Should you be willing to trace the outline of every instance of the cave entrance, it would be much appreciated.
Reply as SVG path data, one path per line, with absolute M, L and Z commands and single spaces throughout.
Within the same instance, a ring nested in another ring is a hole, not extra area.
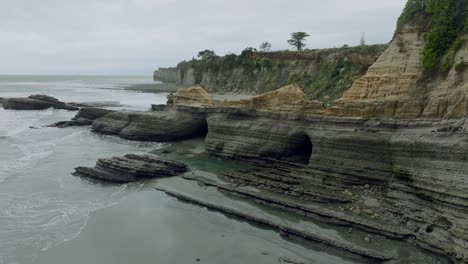
M 291 147 L 288 152 L 287 156 L 283 158 L 284 160 L 295 163 L 308 165 L 311 159 L 313 149 L 313 145 L 308 135 L 302 133 L 300 134 L 295 134 L 290 137 L 289 142 Z
M 199 125 L 197 126 L 195 131 L 192 134 L 194 138 L 206 138 L 206 137 L 208 133 L 208 123 L 206 119 L 204 117 L 204 119 L 200 121 Z

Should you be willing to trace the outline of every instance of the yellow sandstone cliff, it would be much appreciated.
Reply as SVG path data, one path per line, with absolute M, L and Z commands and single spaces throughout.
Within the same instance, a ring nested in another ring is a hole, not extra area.
M 181 89 L 177 90 L 176 94 L 172 97 L 173 103 L 171 104 L 176 105 L 190 106 L 201 107 L 215 107 L 215 102 L 211 96 L 201 87 L 194 86 L 189 88 Z
M 340 99 L 336 100 L 327 113 L 331 115 L 385 118 L 457 118 L 466 117 L 468 110 L 468 85 L 465 81 L 468 77 L 467 65 L 468 51 L 468 35 L 462 36 L 462 45 L 455 57 L 455 63 L 445 77 L 440 72 L 425 75 L 421 64 L 422 54 L 425 43 L 425 34 L 408 25 L 398 32 L 388 48 L 369 69 L 365 75 L 355 81 L 350 89 L 346 91 Z

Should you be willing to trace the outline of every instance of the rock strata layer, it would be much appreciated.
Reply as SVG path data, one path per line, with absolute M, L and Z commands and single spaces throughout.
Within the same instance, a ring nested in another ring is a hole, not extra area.
M 93 122 L 92 127 L 93 131 L 98 133 L 114 135 L 127 139 L 146 141 L 155 141 L 164 142 L 192 138 L 206 135 L 207 131 L 207 125 L 204 113 L 195 111 L 191 112 L 178 111 L 178 107 L 163 107 L 165 111 L 141 112 L 134 112 L 124 111 L 111 113 Z
M 422 121 L 407 122 L 306 116 L 288 114 L 258 113 L 240 113 L 236 114 L 214 113 L 208 116 L 208 134 L 206 138 L 206 151 L 212 155 L 234 159 L 271 161 L 273 165 L 277 160 L 288 161 L 301 160 L 307 167 L 300 169 L 281 169 L 268 172 L 250 172 L 225 176 L 239 185 L 259 186 L 269 191 L 281 193 L 298 200 L 317 201 L 341 197 L 333 192 L 351 193 L 350 198 L 357 198 L 347 188 L 375 186 L 375 195 L 372 199 L 378 201 L 385 215 L 386 223 L 380 230 L 386 230 L 391 226 L 401 226 L 410 237 L 414 237 L 420 245 L 451 256 L 468 263 L 468 167 L 468 124 L 466 119 L 434 122 Z M 357 214 L 362 214 L 363 200 L 361 205 L 349 209 Z M 299 154 L 303 157 L 293 157 Z
M 84 167 L 79 167 L 75 168 L 75 175 L 87 177 L 102 180 L 117 182 L 132 182 L 144 179 L 166 177 L 178 175 L 189 170 L 186 164 L 178 162 L 164 159 L 150 155 L 138 155 L 128 154 L 122 157 L 116 157 L 105 159 L 99 159 L 94 168 Z
M 297 112 L 320 113 L 324 111 L 322 104 L 317 101 L 309 100 L 298 85 L 289 85 L 279 89 L 256 96 L 250 99 L 238 100 L 223 100 L 222 107 L 240 108 L 258 111 L 289 112 Z
M 426 43 L 426 34 L 407 24 L 398 32 L 388 48 L 369 69 L 367 73 L 353 83 L 352 87 L 347 90 L 340 99 L 336 100 L 332 108 L 327 113 L 331 115 L 404 119 L 419 118 L 462 118 L 468 115 L 468 68 L 468 34 L 460 35 L 460 48 L 453 55 L 454 65 L 445 73 L 439 72 L 425 73 L 422 64 L 423 50 Z
M 44 95 L 32 95 L 26 98 L 3 98 L 3 106 L 5 109 L 22 110 L 42 110 L 52 108 L 57 109 L 74 110 L 78 110 L 78 108 L 73 106 L 68 105 L 64 102 L 62 102 L 55 98 L 50 96 Z

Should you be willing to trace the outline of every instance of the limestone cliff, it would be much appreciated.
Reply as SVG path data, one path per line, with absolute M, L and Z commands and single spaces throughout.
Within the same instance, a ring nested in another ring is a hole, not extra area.
M 230 92 L 258 94 L 268 92 L 289 84 L 298 84 L 308 96 L 326 101 L 339 97 L 344 91 L 350 87 L 353 80 L 363 75 L 370 66 L 388 45 L 372 45 L 359 47 L 346 47 L 334 49 L 311 50 L 299 52 L 245 52 L 238 56 L 233 54 L 222 57 L 213 57 L 206 59 L 180 62 L 176 68 L 161 68 L 154 72 L 154 80 L 170 83 L 176 83 L 186 86 L 200 85 L 211 91 L 224 93 Z

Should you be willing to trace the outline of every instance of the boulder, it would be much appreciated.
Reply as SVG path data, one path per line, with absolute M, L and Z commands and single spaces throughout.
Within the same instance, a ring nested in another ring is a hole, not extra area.
M 215 107 L 215 102 L 211 96 L 201 87 L 191 87 L 184 89 L 178 89 L 176 93 L 172 98 L 173 102 L 172 104 L 177 105 L 187 106 L 202 107 Z
M 26 98 L 3 98 L 3 106 L 5 109 L 22 110 L 42 110 L 52 108 L 57 109 L 74 110 L 78 110 L 78 108 L 71 106 L 67 105 L 66 103 L 62 102 L 55 98 L 50 96 L 44 95 L 32 95 Z
M 102 180 L 117 182 L 132 182 L 145 179 L 175 176 L 188 171 L 188 166 L 182 163 L 165 159 L 163 159 L 153 155 L 140 155 L 128 154 L 122 157 L 118 157 L 99 159 L 94 168 L 86 167 L 79 167 L 75 168 L 74 176 L 82 176 Z
M 224 100 L 221 107 L 241 108 L 259 111 L 280 112 L 296 112 L 319 113 L 323 112 L 323 107 L 321 103 L 317 101 L 313 101 L 308 99 L 301 89 L 301 88 L 296 85 L 288 85 L 274 91 L 265 93 L 254 97 L 250 99 L 238 100 Z

